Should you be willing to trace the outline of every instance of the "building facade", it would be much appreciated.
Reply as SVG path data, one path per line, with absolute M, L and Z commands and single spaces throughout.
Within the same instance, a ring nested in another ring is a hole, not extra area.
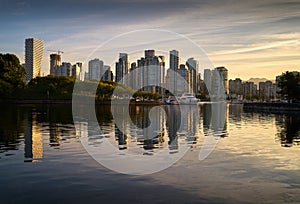
M 51 54 L 50 57 L 50 74 L 51 76 L 55 76 L 56 69 L 60 66 L 61 66 L 62 62 L 61 61 L 61 55 L 57 54 Z
M 179 67 L 179 52 L 176 50 L 171 50 L 170 52 L 169 59 L 169 63 L 170 69 L 175 70 L 173 71 L 177 71 L 177 70 Z
M 237 78 L 233 80 L 231 78 L 229 81 L 229 94 L 231 98 L 237 98 L 239 96 L 243 95 L 243 83 L 241 79 L 239 78 Z
M 216 67 L 215 70 L 219 72 L 221 79 L 222 83 L 223 81 L 223 86 L 225 94 L 229 93 L 228 92 L 228 70 L 224 67 Z
M 204 69 L 204 81 L 205 85 L 206 89 L 205 87 L 206 92 L 204 93 L 208 94 L 210 93 L 212 84 L 212 70 L 208 69 Z
M 26 73 L 25 77 L 25 81 L 28 82 L 32 79 L 38 77 L 36 76 L 41 76 L 41 65 L 44 49 L 44 45 L 43 41 L 38 39 L 32 38 L 27 38 L 29 39 L 25 39 L 25 69 Z
M 119 59 L 117 63 L 116 61 L 116 80 L 114 81 L 119 82 L 123 79 L 123 77 L 129 73 L 129 68 L 130 64 L 129 57 L 127 53 L 120 53 L 119 55 Z M 126 84 L 127 84 L 127 82 L 123 82 Z
M 89 61 L 88 66 L 88 80 L 96 80 L 100 81 L 101 80 L 101 76 L 105 75 L 104 74 L 104 65 L 103 61 L 98 59 L 99 58 L 95 58 L 95 59 Z
M 199 90 L 198 87 L 198 79 L 199 69 L 199 65 L 198 61 L 193 58 L 189 58 L 186 62 L 186 65 L 188 69 L 189 75 L 189 85 L 191 90 L 188 92 L 191 92 L 195 94 L 197 94 Z

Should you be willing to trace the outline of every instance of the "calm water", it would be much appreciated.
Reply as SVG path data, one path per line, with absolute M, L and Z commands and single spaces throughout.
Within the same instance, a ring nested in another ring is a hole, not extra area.
M 101 132 L 96 132 L 89 124 L 89 115 L 84 116 L 86 122 L 82 124 L 82 128 L 76 131 L 73 122 L 71 105 L 2 105 L 0 109 L 0 203 L 300 203 L 300 113 L 274 113 L 244 112 L 242 105 L 228 105 L 225 110 L 223 128 L 214 129 L 211 123 L 211 105 L 207 104 L 196 107 L 186 106 L 181 113 L 175 106 L 166 106 L 162 108 L 167 114 L 150 122 L 149 115 L 151 107 L 147 106 L 132 106 L 129 110 L 133 125 L 126 122 L 122 123 L 124 127 L 116 127 L 110 106 L 97 106 L 96 110 L 98 122 L 101 128 Z M 114 172 L 102 166 L 89 155 L 80 142 L 80 138 L 84 134 L 88 136 L 89 145 L 96 146 L 105 138 L 123 154 L 128 153 L 153 157 L 162 149 L 167 149 L 169 154 L 179 154 L 182 148 L 187 144 L 191 147 L 183 158 L 167 169 L 153 174 L 142 176 L 133 176 Z M 199 161 L 198 156 L 204 140 L 211 134 L 218 142 L 212 153 L 205 160 Z M 154 137 L 145 137 L 146 133 L 137 129 L 147 127 L 151 124 L 156 126 L 159 130 Z M 115 108 L 119 111 L 125 111 L 123 106 Z M 120 128 L 126 129 L 125 135 Z M 180 123 L 182 128 L 178 128 Z

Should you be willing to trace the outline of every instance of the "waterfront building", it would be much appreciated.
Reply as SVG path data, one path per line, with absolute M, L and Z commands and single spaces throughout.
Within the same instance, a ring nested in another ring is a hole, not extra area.
M 43 55 L 44 45 L 43 41 L 35 38 L 27 38 L 29 39 L 25 39 L 25 69 L 26 73 L 25 77 L 25 81 L 28 82 L 32 79 L 38 77 L 36 76 L 41 76 L 41 64 Z
M 119 59 L 117 63 L 116 61 L 116 82 L 118 82 L 123 79 L 123 77 L 129 73 L 129 67 L 130 63 L 128 54 L 126 53 L 120 53 L 119 55 Z M 124 81 L 123 83 L 126 84 L 128 83 Z
M 130 79 L 130 85 L 132 88 L 137 87 L 138 83 L 138 75 L 137 68 L 137 64 L 138 63 L 134 62 L 132 63 L 131 64 L 130 71 L 131 77 L 130 75 L 131 79 L 130 77 L 131 81 Z
M 55 76 L 72 76 L 72 67 L 71 63 L 67 62 L 63 62 L 61 66 L 58 66 L 55 70 Z
M 181 64 L 177 72 L 182 78 L 182 80 L 177 80 L 176 86 L 177 84 L 176 92 L 177 90 L 177 94 L 181 95 L 181 94 L 190 92 L 193 90 L 190 90 L 190 83 L 189 70 L 187 70 L 185 65 L 183 64 Z
M 55 73 L 58 66 L 61 66 L 62 62 L 61 61 L 61 55 L 59 54 L 50 54 L 50 74 L 51 76 L 55 76 Z
M 257 86 L 253 83 L 255 82 L 244 82 L 243 85 L 243 94 L 246 98 L 251 99 L 253 98 L 253 96 L 257 95 Z
M 169 64 L 171 70 L 177 71 L 177 70 L 179 66 L 179 52 L 176 50 L 171 50 L 170 53 L 169 57 L 171 58 L 169 59 L 170 65 Z
M 237 78 L 233 80 L 231 78 L 229 81 L 229 91 L 230 97 L 234 98 L 238 98 L 236 97 L 243 95 L 243 83 L 241 79 L 239 78 Z
M 78 63 L 77 63 L 73 65 L 72 68 L 71 76 L 75 78 L 80 79 L 81 68 L 80 67 Z
M 199 89 L 197 88 L 198 86 L 198 79 L 199 69 L 199 65 L 198 61 L 193 58 L 189 58 L 186 62 L 186 66 L 188 67 L 189 77 L 189 85 L 191 89 L 190 92 L 197 94 Z
M 207 94 L 211 91 L 211 87 L 212 83 L 211 84 L 212 78 L 212 70 L 208 69 L 204 69 L 204 84 L 205 82 L 207 92 L 205 93 Z
M 224 90 L 225 94 L 229 93 L 228 92 L 228 70 L 224 67 L 216 67 L 215 70 L 217 70 L 219 74 L 220 75 Z
M 80 70 L 79 77 L 78 79 L 82 81 L 84 80 L 83 64 L 82 62 L 76 62 L 76 63 L 78 66 Z
M 111 70 L 111 67 L 107 65 L 104 65 L 104 70 L 105 70 L 104 74 L 101 79 L 103 81 L 113 81 L 113 74 Z
M 275 99 L 277 94 L 276 91 L 277 91 L 276 86 L 276 84 L 273 84 L 272 81 L 266 81 L 264 82 L 259 82 L 259 95 L 261 100 L 264 101 L 269 101 L 271 99 Z
M 100 81 L 102 75 L 103 77 L 104 73 L 104 65 L 103 61 L 98 59 L 99 58 L 95 58 L 95 59 L 89 61 L 88 66 L 88 74 L 89 72 L 88 79 L 91 80 L 96 80 Z
M 142 72 L 140 75 L 142 75 L 142 83 L 143 91 L 145 91 L 155 93 L 162 93 L 162 90 L 161 85 L 164 84 L 165 80 L 164 74 L 165 70 L 165 64 L 164 57 L 155 55 L 155 50 L 145 50 L 145 57 L 140 59 L 140 61 L 138 61 L 138 70 Z

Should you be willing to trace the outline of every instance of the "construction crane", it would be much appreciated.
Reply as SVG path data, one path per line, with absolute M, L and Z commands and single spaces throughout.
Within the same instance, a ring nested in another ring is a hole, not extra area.
M 57 52 L 58 55 L 65 53 L 64 52 L 58 49 L 59 50 L 46 50 L 52 52 Z

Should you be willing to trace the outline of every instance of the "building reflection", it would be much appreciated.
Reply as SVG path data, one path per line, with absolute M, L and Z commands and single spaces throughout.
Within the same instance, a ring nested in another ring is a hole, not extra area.
M 24 133 L 25 139 L 25 150 L 24 148 L 25 154 L 24 152 L 25 161 L 36 162 L 43 158 L 43 144 L 41 131 L 41 127 L 37 122 L 37 114 L 31 111 L 30 111 L 26 120 L 25 121 L 25 129 Z
M 226 104 L 224 103 L 208 103 L 202 105 L 203 121 L 203 127 L 204 135 L 207 136 L 212 135 L 220 137 L 226 137 L 228 134 L 227 130 L 228 118 L 228 108 Z
M 230 119 L 234 121 L 235 123 L 237 122 L 241 122 L 242 120 L 243 105 L 241 104 L 231 104 L 230 106 L 229 104 L 228 110 L 229 108 L 229 113 Z
M 201 135 L 201 115 L 203 118 L 203 125 L 204 133 L 207 137 L 211 131 L 221 137 L 225 137 L 227 134 L 227 121 L 225 120 L 228 115 L 226 104 L 224 105 L 204 104 L 203 106 L 191 105 L 183 105 L 179 106 L 175 105 L 155 106 L 139 106 L 133 105 L 127 106 L 121 105 L 115 106 L 113 110 L 118 118 L 118 122 L 116 124 L 116 120 L 103 124 L 99 124 L 101 128 L 101 133 L 88 129 L 88 133 L 90 144 L 95 144 L 104 138 L 110 138 L 112 144 L 117 145 L 119 150 L 135 149 L 136 148 L 141 147 L 145 150 L 153 150 L 166 147 L 169 149 L 170 153 L 174 153 L 178 152 L 182 145 L 192 146 L 198 142 Z M 54 130 L 52 139 L 59 139 L 60 135 Z M 111 111 L 111 107 L 106 107 L 108 108 L 101 110 L 109 112 Z M 213 120 L 213 117 L 217 118 L 219 120 Z M 110 137 L 112 133 L 115 137 Z M 129 112 L 129 116 L 125 117 Z
M 282 146 L 285 147 L 290 147 L 294 145 L 299 145 L 300 143 L 300 116 L 297 114 L 276 114 L 275 117 L 276 123 L 279 130 L 278 134 L 277 132 L 277 137 L 280 141 Z
M 56 123 L 51 123 L 49 124 L 50 126 L 49 132 L 50 134 L 50 146 L 53 147 L 58 146 L 60 145 L 61 135 L 59 127 Z
M 26 111 L 20 111 L 20 110 L 17 105 L 9 104 L 1 104 L 0 109 L 1 116 L 0 119 L 0 153 L 6 152 L 12 150 L 18 150 L 22 140 L 21 136 L 23 132 L 24 134 L 24 120 L 26 117 Z
M 119 129 L 116 125 L 115 128 L 115 137 L 118 143 L 119 150 L 122 150 L 127 149 L 127 135 L 125 134 L 120 130 Z
M 162 110 L 158 109 L 151 109 L 154 107 L 150 106 L 131 106 L 130 109 L 130 114 L 132 121 L 135 126 L 143 130 L 141 130 L 136 135 L 138 143 L 139 142 L 143 145 L 144 150 L 150 150 L 156 148 L 158 148 L 158 146 L 162 146 L 165 140 L 164 139 L 164 127 L 165 121 L 163 113 L 162 115 Z M 136 127 L 131 127 L 129 128 L 133 129 Z M 130 134 L 134 136 L 134 133 Z
M 168 145 L 170 150 L 178 150 L 178 140 L 177 133 L 180 127 L 181 123 L 181 114 L 179 106 L 165 106 L 164 108 L 166 112 L 167 116 L 166 121 L 166 126 L 168 133 Z

